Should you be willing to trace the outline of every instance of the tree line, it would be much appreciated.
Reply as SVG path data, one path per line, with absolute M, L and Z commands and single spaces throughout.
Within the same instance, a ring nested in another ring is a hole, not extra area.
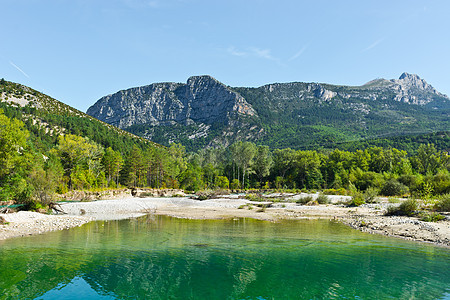
M 39 142 L 39 136 L 28 130 L 23 122 L 0 112 L 0 201 L 14 200 L 23 202 L 33 199 L 44 202 L 49 201 L 54 193 L 64 193 L 71 190 L 85 190 L 126 187 L 179 188 L 191 191 L 219 188 L 228 189 L 296 189 L 345 191 L 375 189 L 384 195 L 419 194 L 444 194 L 450 192 L 450 159 L 448 153 L 437 150 L 433 144 L 421 144 L 414 155 L 409 155 L 406 151 L 393 148 L 371 147 L 364 150 L 347 151 L 339 150 L 308 150 L 276 149 L 272 151 L 266 146 L 240 141 L 227 147 L 207 148 L 194 153 L 187 153 L 181 144 L 172 144 L 168 147 L 158 147 L 152 144 L 134 143 L 124 151 L 122 147 L 114 149 L 114 143 L 110 146 L 105 146 L 87 137 L 67 133 L 58 135 L 53 142 L 44 147 Z

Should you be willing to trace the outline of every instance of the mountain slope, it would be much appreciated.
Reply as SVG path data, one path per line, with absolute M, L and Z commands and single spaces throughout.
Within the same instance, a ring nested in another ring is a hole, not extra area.
M 52 98 L 29 87 L 2 79 L 0 82 L 0 108 L 4 111 L 7 116 L 16 118 L 24 122 L 27 128 L 36 138 L 43 149 L 50 148 L 55 144 L 59 134 L 73 134 L 88 137 L 93 141 L 105 147 L 110 147 L 123 153 L 127 153 L 133 144 L 145 145 L 146 144 L 155 144 L 116 127 L 96 119 L 57 100 Z
M 404 73 L 396 80 L 377 79 L 360 86 L 339 86 L 327 84 L 294 82 L 269 84 L 258 88 L 228 87 L 209 76 L 198 76 L 189 78 L 186 84 L 176 83 L 159 83 L 118 92 L 102 98 L 88 110 L 88 114 L 124 129 L 159 143 L 166 144 L 174 141 L 181 142 L 192 150 L 205 146 L 227 145 L 236 140 L 249 140 L 268 145 L 274 148 L 293 148 L 321 146 L 370 138 L 416 133 L 436 132 L 449 129 L 450 100 L 418 76 L 413 74 Z

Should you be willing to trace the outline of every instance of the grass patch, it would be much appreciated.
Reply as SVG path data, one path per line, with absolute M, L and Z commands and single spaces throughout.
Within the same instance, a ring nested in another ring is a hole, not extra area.
M 424 212 L 419 215 L 420 219 L 421 220 L 427 222 L 437 222 L 445 219 L 445 216 L 442 215 L 438 213 L 434 212 Z
M 263 197 L 260 195 L 254 194 L 253 193 L 245 195 L 245 199 L 250 200 L 248 201 L 252 201 L 259 202 L 264 201 Z
M 396 203 L 400 203 L 400 199 L 396 198 L 390 198 L 389 197 L 388 202 L 393 204 Z

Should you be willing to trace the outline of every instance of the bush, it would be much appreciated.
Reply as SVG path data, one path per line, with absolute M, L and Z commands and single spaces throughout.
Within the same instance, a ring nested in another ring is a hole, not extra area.
M 422 221 L 429 222 L 437 222 L 445 219 L 445 216 L 444 216 L 440 214 L 435 212 L 430 212 L 432 213 L 424 213 L 420 215 Z
M 37 211 L 47 209 L 42 203 L 36 200 L 30 200 L 25 203 L 25 209 L 31 211 Z
M 434 209 L 441 212 L 450 212 L 450 194 L 445 194 L 447 195 L 443 195 L 434 206 Z
M 197 200 L 204 201 L 202 200 L 206 200 L 208 199 L 208 195 L 204 194 L 200 194 L 197 196 Z
M 228 189 L 230 184 L 228 178 L 224 176 L 217 176 L 215 180 L 215 185 L 220 188 L 224 189 Z
M 366 203 L 376 203 L 377 201 L 378 189 L 371 187 L 364 192 L 363 196 Z
M 313 198 L 312 196 L 306 196 L 304 197 L 303 197 L 297 200 L 296 203 L 301 204 L 303 205 L 315 200 Z
M 381 194 L 385 196 L 396 196 L 406 194 L 408 191 L 408 189 L 405 185 L 394 179 L 392 179 L 385 182 L 381 189 Z
M 398 181 L 411 189 L 415 189 L 413 188 L 418 185 L 420 180 L 422 180 L 420 176 L 414 175 L 403 175 L 398 178 Z
M 323 194 L 319 194 L 319 195 L 316 200 L 319 204 L 328 204 L 330 201 L 329 197 Z
M 235 190 L 240 188 L 240 181 L 237 179 L 233 179 L 231 183 L 230 184 L 230 188 Z
M 349 203 L 348 202 L 348 206 L 359 206 L 365 203 L 364 195 L 362 194 L 363 193 L 358 192 L 354 193 Z
M 398 207 L 392 207 L 394 206 L 389 207 L 386 213 L 386 215 L 397 215 L 402 216 L 400 215 L 413 216 L 416 212 L 416 211 L 419 207 L 417 200 L 413 199 L 408 199 L 400 204 Z

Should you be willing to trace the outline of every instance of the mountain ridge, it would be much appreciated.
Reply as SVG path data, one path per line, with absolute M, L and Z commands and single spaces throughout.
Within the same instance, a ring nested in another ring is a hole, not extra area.
M 101 98 L 88 109 L 87 113 L 101 120 L 156 142 L 168 145 L 172 142 L 179 142 L 197 149 L 204 146 L 228 145 L 237 140 L 248 140 L 268 144 L 273 147 L 299 147 L 312 142 L 312 139 L 337 142 L 362 139 L 379 135 L 389 135 L 396 132 L 433 132 L 447 129 L 450 125 L 448 121 L 450 106 L 450 100 L 447 95 L 442 94 L 417 75 L 404 72 L 398 79 L 376 79 L 360 86 L 346 86 L 323 83 L 313 83 L 296 82 L 267 84 L 260 87 L 233 87 L 227 86 L 209 75 L 191 76 L 186 83 L 157 83 L 120 91 Z

